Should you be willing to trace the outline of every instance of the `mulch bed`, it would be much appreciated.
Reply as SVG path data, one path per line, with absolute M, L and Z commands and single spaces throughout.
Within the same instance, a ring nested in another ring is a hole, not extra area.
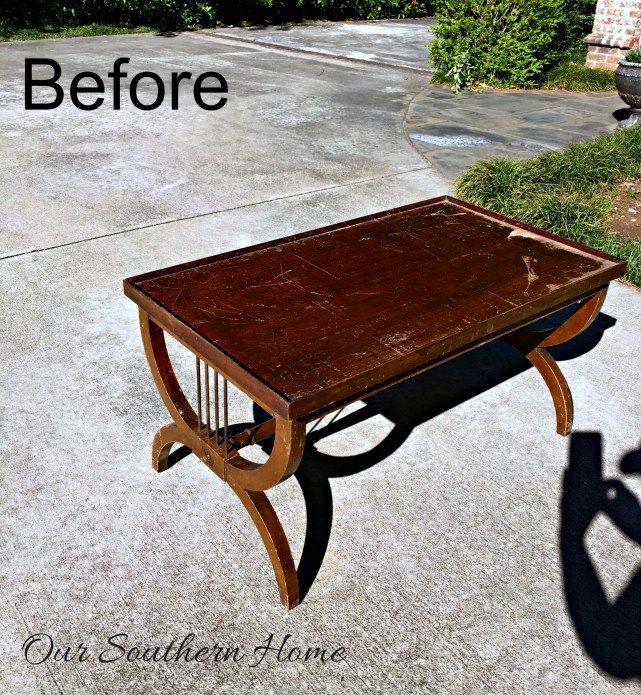
M 616 193 L 614 200 L 614 207 L 607 220 L 608 227 L 613 231 L 627 237 L 641 239 L 641 180 L 624 181 L 617 184 Z

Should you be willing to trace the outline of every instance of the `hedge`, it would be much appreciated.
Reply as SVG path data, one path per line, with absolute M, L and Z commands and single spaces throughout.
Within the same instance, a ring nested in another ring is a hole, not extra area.
M 419 0 L 233 0 L 98 0 L 17 0 L 9 6 L 0 7 L 0 23 L 5 27 L 37 27 L 49 24 L 58 26 L 100 23 L 119 25 L 146 25 L 167 28 L 180 28 L 185 26 L 298 21 L 304 19 L 367 19 L 400 18 L 427 15 L 433 11 L 432 3 Z
M 435 30 L 436 39 L 431 46 L 431 62 L 436 71 L 435 80 L 453 84 L 456 90 L 479 83 L 520 87 L 535 87 L 553 66 L 559 63 L 565 51 L 572 47 L 590 31 L 597 0 L 494 0 L 490 2 L 483 0 L 438 0 L 436 9 L 438 21 Z

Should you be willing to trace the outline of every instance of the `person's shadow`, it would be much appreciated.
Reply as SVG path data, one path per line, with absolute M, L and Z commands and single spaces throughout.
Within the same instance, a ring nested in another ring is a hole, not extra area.
M 333 504 L 330 479 L 354 475 L 381 462 L 401 446 L 417 426 L 465 401 L 482 393 L 530 368 L 529 362 L 514 349 L 498 341 L 483 346 L 364 400 L 365 407 L 337 419 L 327 416 L 317 428 L 308 432 L 303 459 L 295 475 L 303 494 L 306 510 L 306 534 L 301 558 L 297 569 L 301 602 L 309 591 L 320 569 L 329 543 L 333 517 Z M 324 454 L 316 448 L 316 444 L 325 437 L 371 418 L 380 414 L 393 424 L 391 431 L 373 449 L 357 455 L 341 457 Z M 614 325 L 615 321 L 611 316 L 601 313 L 590 327 L 570 342 L 550 350 L 555 358 L 561 361 L 575 358 L 591 350 L 600 340 L 606 330 Z M 270 417 L 258 406 L 254 406 L 254 425 L 264 421 Z M 554 410 L 550 401 L 550 436 L 554 436 Z M 270 451 L 272 441 L 266 440 L 260 443 L 266 454 Z M 540 398 L 550 399 L 546 388 L 541 381 Z M 246 423 L 238 426 L 239 431 L 247 427 Z M 509 417 L 519 417 L 514 412 Z
M 619 678 L 641 678 L 641 564 L 625 588 L 613 602 L 608 600 L 598 573 L 585 544 L 587 530 L 598 514 L 605 514 L 620 531 L 637 544 L 641 545 L 641 502 L 619 478 L 604 479 L 602 471 L 602 438 L 599 433 L 585 432 L 571 435 L 569 466 L 565 472 L 561 506 L 560 547 L 565 595 L 569 612 L 579 638 L 586 652 L 604 672 Z M 625 455 L 620 464 L 621 472 L 625 474 L 641 474 L 641 448 Z

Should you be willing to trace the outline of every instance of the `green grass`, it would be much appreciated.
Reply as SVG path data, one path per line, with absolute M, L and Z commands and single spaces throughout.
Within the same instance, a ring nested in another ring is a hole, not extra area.
M 468 201 L 580 242 L 629 261 L 625 278 L 641 287 L 641 240 L 623 237 L 610 231 L 607 226 L 607 217 L 612 208 L 612 200 L 616 181 L 641 179 L 641 126 L 635 126 L 598 137 L 594 140 L 574 144 L 562 150 L 525 160 L 518 160 L 502 157 L 479 162 L 466 170 L 457 180 L 456 191 L 458 195 Z
M 17 41 L 56 38 L 87 37 L 91 36 L 157 32 L 159 28 L 141 25 L 137 26 L 120 26 L 97 23 L 75 26 L 46 26 L 35 28 L 17 28 L 0 25 L 0 41 Z
M 614 71 L 597 68 L 586 68 L 585 63 L 588 46 L 582 42 L 566 50 L 559 63 L 544 76 L 541 87 L 545 89 L 563 89 L 573 91 L 608 91 L 616 89 Z
M 568 60 L 563 61 L 548 73 L 542 85 L 542 89 L 563 89 L 573 91 L 581 91 L 592 92 L 616 90 L 614 71 L 598 68 L 588 68 L 581 62 Z

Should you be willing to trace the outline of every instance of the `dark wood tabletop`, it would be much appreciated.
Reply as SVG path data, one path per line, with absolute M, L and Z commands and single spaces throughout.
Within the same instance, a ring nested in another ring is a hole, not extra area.
M 125 281 L 125 290 L 159 325 L 199 353 L 275 415 L 290 419 L 311 419 L 529 323 L 588 295 L 622 274 L 626 264 L 614 257 L 448 197 L 442 197 L 259 245 L 140 275 Z

